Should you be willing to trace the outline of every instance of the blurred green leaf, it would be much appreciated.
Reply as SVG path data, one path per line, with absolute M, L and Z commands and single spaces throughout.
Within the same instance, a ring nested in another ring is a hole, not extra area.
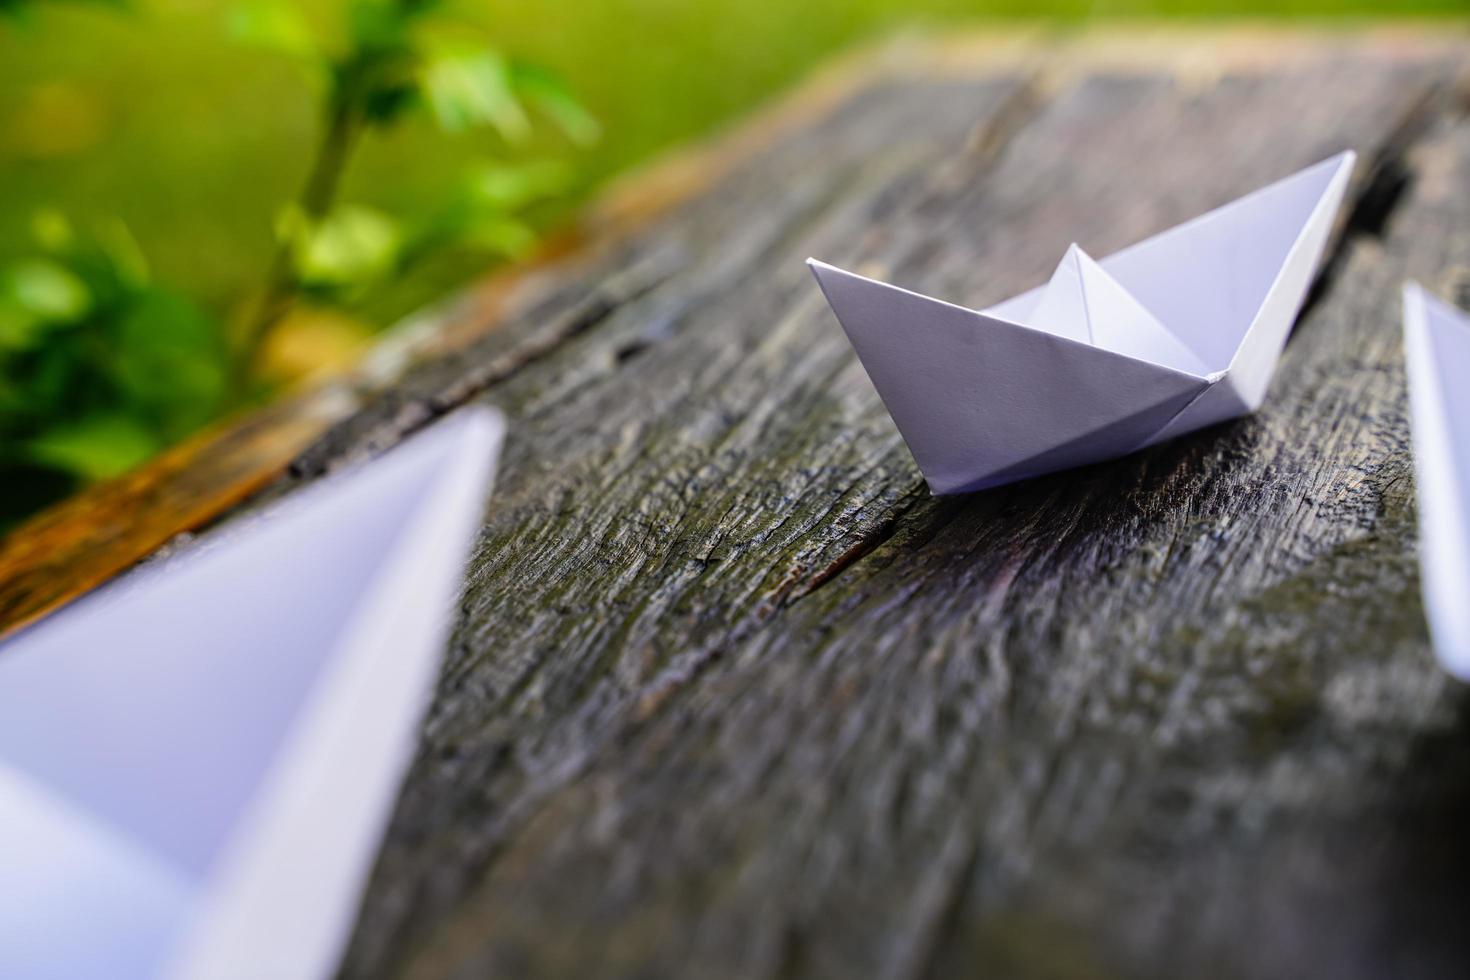
M 74 410 L 75 399 L 93 394 L 93 391 L 73 391 L 73 383 L 86 366 L 69 345 L 58 343 L 43 344 L 31 351 L 25 360 L 30 363 L 23 379 L 26 393 L 27 415 L 49 421 L 67 418 Z M 69 404 L 68 397 L 69 391 L 74 397 Z
M 347 8 L 347 17 L 352 44 L 359 51 L 372 52 L 405 48 L 409 42 L 409 30 L 415 18 L 424 12 L 423 5 L 395 0 L 351 0 Z
M 95 231 L 96 244 L 101 257 L 108 265 L 119 284 L 127 286 L 142 286 L 150 280 L 148 265 L 140 247 L 126 224 L 119 219 L 112 217 L 99 222 Z
M 111 373 L 127 404 L 153 421 L 155 430 L 170 438 L 179 437 L 208 421 L 219 410 L 227 381 L 225 353 L 218 324 L 184 298 L 160 289 L 148 289 L 137 295 L 116 325 L 116 350 L 110 362 Z
M 601 137 L 601 126 L 560 77 L 542 67 L 515 61 L 511 67 L 512 82 L 514 89 L 543 112 L 575 143 L 585 146 L 596 142 Z
M 110 412 L 52 428 L 26 441 L 25 449 L 29 457 L 36 462 L 74 473 L 88 480 L 102 479 L 120 474 L 145 460 L 161 448 L 159 441 L 147 428 L 130 418 Z
M 297 273 L 303 283 L 319 286 L 346 286 L 365 282 L 391 268 L 396 259 L 401 240 L 400 230 L 396 222 L 386 214 L 361 205 L 343 205 L 333 210 L 324 220 L 297 235 L 294 248 Z
M 506 216 L 486 215 L 467 223 L 459 237 L 461 241 L 510 258 L 522 257 L 531 251 L 539 239 L 534 230 L 525 223 Z
M 534 247 L 539 237 L 534 228 L 514 214 L 534 203 L 561 194 L 569 187 L 576 171 L 563 161 L 547 160 L 524 163 L 485 163 L 464 174 L 455 191 L 433 217 L 410 224 L 399 253 L 399 271 L 404 271 L 437 250 L 465 247 L 506 257 L 522 257 Z
M 298 5 L 287 0 L 246 0 L 229 8 L 226 15 L 226 29 L 237 41 L 284 55 L 300 72 L 315 94 L 319 96 L 327 90 L 331 75 L 331 64 L 318 38 Z
M 19 309 L 47 324 L 75 320 L 86 314 L 91 305 L 92 297 L 87 284 L 59 261 L 38 258 L 19 261 L 6 270 L 4 278 L 4 291 Z
M 108 476 L 128 468 L 217 415 L 222 406 L 227 372 L 221 326 L 183 297 L 147 282 L 146 262 L 126 226 L 116 219 L 99 221 L 83 235 L 59 214 L 42 212 L 35 217 L 36 234 L 53 254 L 18 262 L 0 272 L 0 469 L 10 472 L 69 474 L 84 481 Z M 0 511 L 9 514 L 29 496 L 0 493 Z
M 414 104 L 419 93 L 416 83 L 396 81 L 382 81 L 370 87 L 363 97 L 363 112 L 366 119 L 377 125 L 385 125 L 395 120 Z
M 312 31 L 299 6 L 286 0 L 250 0 L 230 7 L 227 17 L 227 28 L 235 39 L 302 59 L 314 59 L 320 57 L 320 50 Z
M 336 98 L 339 104 L 359 113 L 363 119 L 376 125 L 386 125 L 400 116 L 413 102 L 418 90 L 417 67 L 419 55 L 411 28 L 416 16 L 413 3 L 384 0 L 354 0 L 347 7 L 350 42 L 347 53 L 332 66 Z
M 478 209 L 494 209 L 504 212 L 517 210 L 535 202 L 548 199 L 563 193 L 570 187 L 575 175 L 574 169 L 564 161 L 548 160 L 517 164 L 497 163 L 487 164 L 471 171 L 465 180 L 466 194 L 465 206 Z
M 495 51 L 483 47 L 455 44 L 442 47 L 427 59 L 421 72 L 423 90 L 439 126 L 452 133 L 489 125 L 510 143 L 523 143 L 531 134 L 531 123 L 515 94 L 509 63 Z

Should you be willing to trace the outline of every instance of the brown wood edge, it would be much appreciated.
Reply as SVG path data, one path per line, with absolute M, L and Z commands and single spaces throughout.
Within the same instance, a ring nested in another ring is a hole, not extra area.
M 526 308 L 589 257 L 634 234 L 662 214 L 696 197 L 785 135 L 818 118 L 863 87 L 906 77 L 1027 76 L 1042 92 L 1056 89 L 1090 72 L 1171 73 L 1186 83 L 1208 84 L 1224 73 L 1274 70 L 1351 42 L 1411 58 L 1454 50 L 1465 41 L 1465 20 L 1445 22 L 1353 25 L 1347 28 L 1242 26 L 1204 28 L 1136 24 L 1072 34 L 1022 27 L 942 36 L 907 36 L 839 55 L 778 101 L 713 137 L 671 153 L 610 184 L 568 229 L 552 237 L 535 257 L 491 275 L 483 282 L 389 331 L 356 370 L 204 431 L 120 478 L 99 483 L 39 514 L 0 539 L 0 640 L 129 568 L 179 534 L 205 525 L 279 476 L 303 450 L 417 362 L 466 346 Z

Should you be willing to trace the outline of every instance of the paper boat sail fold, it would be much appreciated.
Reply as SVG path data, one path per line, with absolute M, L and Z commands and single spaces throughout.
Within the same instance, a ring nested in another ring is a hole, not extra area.
M 345 940 L 431 691 L 465 560 L 485 502 L 504 426 L 497 413 L 462 412 L 367 466 L 305 489 L 267 511 L 211 536 L 186 554 L 140 570 L 0 645 L 0 976 L 37 978 L 230 977 L 315 978 L 330 974 Z
M 1470 316 L 1433 298 L 1415 284 L 1407 284 L 1404 291 L 1405 353 L 1410 401 L 1419 526 L 1422 600 L 1437 656 L 1448 671 L 1463 680 L 1470 680 L 1470 384 Z
M 935 494 L 964 492 L 1112 457 L 1259 408 L 1284 344 L 1316 271 L 1347 188 L 1355 156 L 1348 151 L 1096 262 L 1073 244 L 1048 283 L 986 310 L 971 310 L 809 260 L 817 281 Z

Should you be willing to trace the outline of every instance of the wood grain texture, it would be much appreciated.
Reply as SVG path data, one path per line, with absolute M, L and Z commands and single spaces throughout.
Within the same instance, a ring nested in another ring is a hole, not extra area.
M 347 976 L 1458 976 L 1470 951 L 1456 911 L 1469 896 L 1470 853 L 1454 831 L 1467 812 L 1464 699 L 1431 661 L 1418 608 L 1397 281 L 1454 266 L 1470 226 L 1470 146 L 1455 58 L 1344 40 L 1219 74 L 1138 69 L 1088 72 L 1057 85 L 1043 70 L 1003 79 L 913 78 L 864 89 L 476 346 L 416 371 L 300 461 L 302 477 L 383 445 L 470 398 L 493 401 L 517 420 L 424 744 L 393 823 L 344 971 Z M 1119 461 L 962 498 L 933 499 L 800 263 L 809 253 L 973 306 L 1043 280 L 1070 240 L 1100 255 L 1346 146 L 1364 155 L 1352 216 L 1261 413 Z
M 608 247 L 565 264 L 493 331 L 471 318 L 446 325 L 465 341 L 406 370 L 298 459 L 274 495 L 386 446 L 471 400 L 500 405 L 513 426 L 435 701 L 342 971 L 361 977 L 1459 977 L 1470 955 L 1462 911 L 1470 901 L 1470 714 L 1464 692 L 1433 665 L 1419 609 L 1398 289 L 1409 274 L 1451 299 L 1470 300 L 1470 129 L 1458 42 L 1398 34 L 1134 44 L 1085 38 L 1059 47 L 1024 45 L 979 67 L 963 44 L 936 46 L 905 69 L 826 97 L 764 150 Z M 956 499 L 932 497 L 801 262 L 810 254 L 974 307 L 1043 281 L 1072 240 L 1100 256 L 1348 146 L 1362 155 L 1346 221 L 1261 412 L 1123 459 Z

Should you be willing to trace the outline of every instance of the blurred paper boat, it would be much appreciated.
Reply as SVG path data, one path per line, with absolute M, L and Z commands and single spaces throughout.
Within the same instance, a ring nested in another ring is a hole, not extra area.
M 810 260 L 808 264 L 935 494 L 967 492 L 1118 456 L 1258 408 L 1321 257 L 1347 186 L 1355 156 L 1348 151 L 1096 262 L 1073 244 L 1048 283 L 984 311 L 970 310 Z
M 503 431 L 499 415 L 481 409 L 452 418 L 367 466 L 308 488 L 172 560 L 142 568 L 0 647 L 0 976 L 34 978 L 317 978 L 331 974 L 351 926 L 434 683 L 465 560 L 484 505 Z
M 1405 353 L 1409 388 L 1419 521 L 1419 545 L 1423 602 L 1437 656 L 1448 671 L 1463 680 L 1470 680 L 1470 385 L 1470 316 L 1433 298 L 1412 282 L 1404 290 Z

